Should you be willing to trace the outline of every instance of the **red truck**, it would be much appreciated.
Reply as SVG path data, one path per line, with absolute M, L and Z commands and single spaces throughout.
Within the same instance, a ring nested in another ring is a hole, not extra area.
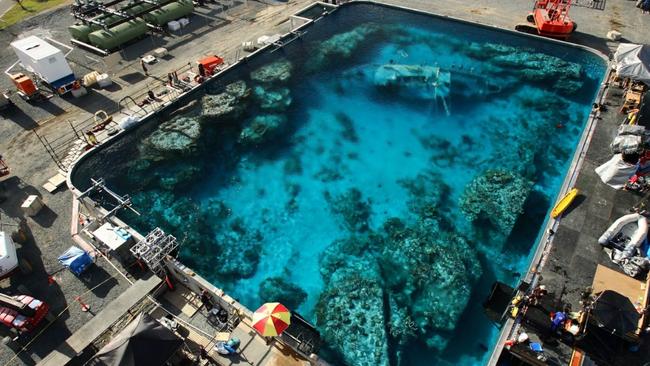
M 49 312 L 49 305 L 42 301 L 27 295 L 8 296 L 4 294 L 0 294 L 0 323 L 21 333 L 31 331 L 39 325 L 41 321 L 45 318 Z

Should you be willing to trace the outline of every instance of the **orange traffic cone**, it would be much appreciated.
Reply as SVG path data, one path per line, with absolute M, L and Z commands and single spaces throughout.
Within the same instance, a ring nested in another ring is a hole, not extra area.
M 82 301 L 81 299 L 82 298 L 78 296 L 75 300 L 79 302 L 81 307 L 82 312 L 88 312 L 90 310 L 90 306 Z

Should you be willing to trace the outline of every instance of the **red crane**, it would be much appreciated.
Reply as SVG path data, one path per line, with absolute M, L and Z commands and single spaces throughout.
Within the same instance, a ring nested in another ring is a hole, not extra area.
M 577 24 L 569 17 L 569 10 L 572 4 L 572 0 L 536 0 L 532 11 L 527 17 L 528 22 L 534 24 L 534 28 L 529 24 L 519 24 L 514 28 L 519 31 L 535 32 L 539 35 L 566 40 L 577 28 Z

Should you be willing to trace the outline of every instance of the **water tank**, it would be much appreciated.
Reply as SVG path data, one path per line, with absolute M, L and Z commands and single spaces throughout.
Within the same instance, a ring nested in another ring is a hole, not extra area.
M 140 4 L 134 5 L 132 4 L 121 9 L 125 12 L 131 15 L 134 15 L 153 7 L 153 4 L 142 3 Z
M 77 40 L 88 43 L 88 36 L 93 30 L 89 25 L 83 24 L 75 24 L 73 25 L 68 27 L 68 30 L 71 36 L 76 40 Z
M 92 32 L 101 29 L 100 25 L 92 24 L 88 24 L 78 23 L 68 27 L 68 31 L 74 39 L 87 43 L 88 43 L 88 35 Z M 109 26 L 113 23 L 123 18 L 116 15 L 103 14 L 92 19 L 103 22 Z
M 113 50 L 125 43 L 144 35 L 147 31 L 146 23 L 144 20 L 134 19 L 111 28 L 108 30 L 98 30 L 93 32 L 88 35 L 89 42 L 99 48 L 106 50 Z
M 150 23 L 157 25 L 162 26 L 168 23 L 169 21 L 178 19 L 183 17 L 193 12 L 194 8 L 193 2 L 189 0 L 183 0 L 168 4 L 145 15 L 144 14 L 144 18 Z

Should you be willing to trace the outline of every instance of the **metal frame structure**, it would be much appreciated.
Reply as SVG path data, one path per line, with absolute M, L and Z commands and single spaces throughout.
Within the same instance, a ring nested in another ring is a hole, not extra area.
M 178 248 L 179 244 L 174 236 L 166 234 L 163 230 L 157 227 L 142 240 L 141 240 L 130 249 L 131 253 L 138 259 L 143 261 L 153 272 L 160 276 L 164 276 L 165 268 L 164 260 L 171 252 Z
M 132 207 L 132 202 L 130 196 L 126 195 L 121 196 L 113 191 L 106 187 L 104 178 L 100 178 L 97 180 L 91 177 L 92 186 L 80 194 L 77 199 L 82 199 L 95 192 L 100 193 L 106 193 L 110 196 L 117 201 L 117 205 L 112 209 L 102 216 L 98 221 L 102 221 L 116 214 L 120 209 L 127 208 L 139 216 L 141 214 Z

